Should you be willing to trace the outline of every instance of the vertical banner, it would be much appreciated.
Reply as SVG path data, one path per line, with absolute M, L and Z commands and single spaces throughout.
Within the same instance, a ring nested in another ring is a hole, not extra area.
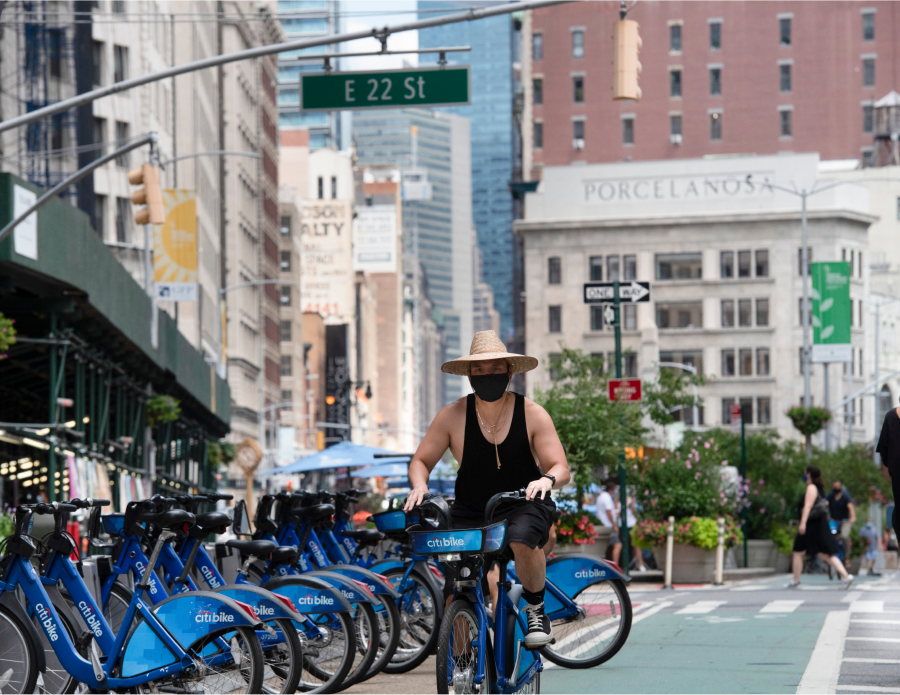
M 395 205 L 356 206 L 356 216 L 353 222 L 353 270 L 374 273 L 397 273 L 398 242 L 397 214 Z
M 851 271 L 849 262 L 817 262 L 811 264 L 812 289 L 811 294 L 811 323 L 813 330 L 813 345 L 812 358 L 813 362 L 852 362 L 851 328 L 852 320 L 852 311 L 850 295 L 850 277 Z
M 331 423 L 349 425 L 349 396 L 350 380 L 348 356 L 348 324 L 325 325 L 326 359 L 325 390 L 326 399 L 325 420 Z M 329 446 L 341 441 L 350 439 L 350 429 L 326 428 L 325 435 L 325 445 Z
M 165 213 L 165 223 L 154 227 L 154 285 L 155 299 L 163 301 L 198 301 L 198 254 L 196 200 L 196 191 L 188 189 L 164 189 L 163 194 Z

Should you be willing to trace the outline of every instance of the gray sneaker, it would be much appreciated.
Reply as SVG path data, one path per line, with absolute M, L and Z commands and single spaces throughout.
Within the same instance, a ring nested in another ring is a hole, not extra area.
M 792 581 L 785 586 L 785 588 L 790 589 L 798 589 L 800 586 L 800 582 L 794 582 Z
M 843 581 L 841 586 L 842 590 L 847 590 L 852 584 L 855 578 L 853 574 L 848 574 Z

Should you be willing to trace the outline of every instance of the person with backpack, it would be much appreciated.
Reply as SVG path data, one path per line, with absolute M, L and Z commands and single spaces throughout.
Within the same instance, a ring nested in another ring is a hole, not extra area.
M 854 576 L 848 573 L 841 561 L 836 556 L 837 546 L 829 526 L 829 505 L 824 493 L 824 486 L 819 467 L 812 465 L 808 465 L 803 480 L 808 484 L 799 505 L 801 511 L 800 522 L 793 546 L 793 580 L 786 588 L 799 588 L 804 555 L 818 556 L 833 567 L 842 579 L 842 589 L 848 589 L 854 580 Z

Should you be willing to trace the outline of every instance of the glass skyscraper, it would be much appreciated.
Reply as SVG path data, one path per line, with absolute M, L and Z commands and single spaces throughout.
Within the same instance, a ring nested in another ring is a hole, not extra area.
M 432 47 L 471 46 L 471 52 L 447 53 L 448 63 L 471 65 L 471 105 L 441 109 L 470 119 L 471 125 L 472 206 L 478 242 L 483 258 L 483 280 L 492 286 L 494 297 L 494 305 L 500 316 L 501 337 L 509 341 L 513 328 L 513 202 L 508 187 L 513 175 L 517 135 L 513 118 L 514 80 L 512 64 L 516 55 L 514 20 L 508 15 L 423 29 L 418 32 L 420 49 Z M 433 17 L 436 9 L 446 8 L 449 12 L 467 10 L 471 3 L 419 0 L 420 18 Z M 437 61 L 438 55 L 422 54 L 419 65 Z

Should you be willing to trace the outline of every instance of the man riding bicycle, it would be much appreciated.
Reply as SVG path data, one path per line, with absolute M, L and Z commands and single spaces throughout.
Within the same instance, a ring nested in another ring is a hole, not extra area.
M 529 647 L 543 646 L 552 640 L 551 624 L 544 610 L 546 561 L 543 549 L 555 518 L 556 507 L 550 496 L 550 489 L 560 489 L 570 481 L 570 473 L 564 451 L 551 418 L 542 407 L 521 395 L 508 392 L 511 376 L 533 370 L 538 364 L 537 358 L 509 353 L 494 331 L 481 331 L 474 336 L 469 355 L 444 363 L 441 371 L 468 377 L 474 393 L 443 408 L 434 419 L 410 463 L 409 477 L 412 488 L 404 508 L 408 512 L 421 503 L 428 490 L 428 476 L 448 448 L 460 464 L 451 514 L 453 528 L 472 528 L 484 525 L 485 505 L 494 494 L 525 489 L 528 502 L 501 505 L 494 514 L 493 521 L 507 520 L 509 545 L 515 559 L 516 573 L 524 588 L 528 626 L 525 644 Z M 499 571 L 495 568 L 488 573 L 489 588 L 495 606 Z M 447 586 L 453 585 L 448 576 Z

